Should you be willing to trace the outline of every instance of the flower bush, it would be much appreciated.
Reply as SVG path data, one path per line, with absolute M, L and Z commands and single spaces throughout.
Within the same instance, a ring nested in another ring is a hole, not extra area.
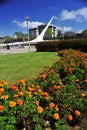
M 9 85 L 8 83 L 3 80 L 0 80 L 0 130 L 23 130 L 21 129 L 28 130 L 43 130 L 48 127 L 52 130 L 56 130 L 58 129 L 63 130 L 67 130 L 66 124 L 71 126 L 75 126 L 77 124 L 81 121 L 83 117 L 83 113 L 87 112 L 87 54 L 76 50 L 70 49 L 69 50 L 65 50 L 59 51 L 58 55 L 62 58 L 61 59 L 55 62 L 53 66 L 49 67 L 47 67 L 40 73 L 37 76 L 35 80 L 26 80 L 22 79 L 18 81 L 14 84 Z

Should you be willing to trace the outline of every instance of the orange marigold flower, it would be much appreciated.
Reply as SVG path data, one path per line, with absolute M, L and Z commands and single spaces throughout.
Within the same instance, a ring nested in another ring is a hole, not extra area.
M 38 92 L 41 93 L 41 89 L 38 89 Z
M 32 92 L 28 91 L 25 92 L 28 94 L 29 98 L 30 97 L 32 96 Z
M 42 113 L 43 109 L 41 106 L 38 106 L 37 109 L 38 113 Z
M 46 92 L 44 92 L 44 96 L 48 96 L 49 94 Z
M 54 82 L 56 81 L 52 80 L 52 84 L 54 84 Z
M 3 85 L 4 84 L 0 83 L 0 87 L 3 87 Z
M 59 86 L 54 85 L 53 88 L 56 89 L 61 89 L 61 87 Z
M 79 85 L 77 85 L 78 90 L 80 88 L 82 87 Z
M 54 113 L 53 118 L 56 120 L 60 119 L 59 118 L 59 114 L 58 113 Z
M 44 96 L 44 92 L 42 90 L 41 95 Z
M 4 106 L 0 105 L 0 111 L 3 111 L 4 110 Z
M 76 110 L 74 112 L 76 116 L 80 116 L 80 111 Z
M 49 107 L 52 108 L 56 105 L 52 102 L 52 103 L 49 104 Z
M 38 89 L 41 87 L 38 85 L 35 87 Z
M 34 91 L 35 89 L 35 88 L 28 86 L 28 90 L 30 91 Z
M 14 107 L 16 106 L 16 102 L 14 101 L 10 101 L 9 106 L 13 108 Z
M 50 98 L 47 96 L 46 95 L 45 100 L 48 100 Z
M 8 95 L 4 95 L 0 98 L 4 99 L 8 99 L 10 97 Z
M 20 96 L 23 96 L 24 93 L 21 91 L 22 92 L 18 92 L 19 97 Z
M 87 79 L 85 79 L 84 82 L 87 83 Z
M 18 105 L 22 105 L 23 103 L 24 102 L 20 99 L 18 99 L 17 102 Z
M 15 86 L 11 84 L 10 87 L 13 91 L 18 91 L 18 87 Z
M 15 93 L 14 98 L 16 98 L 20 95 L 16 94 Z
M 22 78 L 19 82 L 24 86 L 25 86 L 25 80 L 23 79 Z
M 85 97 L 85 93 L 82 93 L 81 96 L 84 97 Z
M 58 74 L 56 74 L 56 76 L 61 76 Z
M 62 85 L 63 84 L 60 80 L 59 84 Z
M 4 91 L 4 88 L 0 88 L 0 93 L 1 95 Z
M 41 92 L 41 95 L 43 96 L 47 96 L 50 95 L 46 92 Z
M 8 82 L 4 81 L 4 85 L 8 85 Z
M 70 121 L 74 120 L 73 119 L 73 116 L 71 115 L 70 115 L 66 118 Z
M 79 82 L 81 80 L 77 79 L 76 78 L 75 82 Z
M 36 101 L 36 105 L 39 105 L 39 101 Z
M 57 111 L 59 111 L 59 108 L 56 104 L 55 109 Z
M 38 77 L 38 78 L 45 79 L 47 75 L 46 73 L 42 73 L 44 74 L 40 74 Z
M 51 69 L 50 71 L 51 73 L 55 72 L 55 70 Z

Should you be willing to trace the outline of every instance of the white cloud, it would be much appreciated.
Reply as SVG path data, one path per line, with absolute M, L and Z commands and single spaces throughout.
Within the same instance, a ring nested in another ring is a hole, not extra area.
M 11 22 L 13 22 L 13 23 L 22 28 L 27 28 L 27 24 L 26 21 L 22 22 L 15 20 Z M 28 25 L 29 28 L 34 28 L 40 25 L 44 24 L 44 23 L 36 21 L 37 22 L 30 22 L 29 20 Z
M 60 14 L 60 19 L 63 20 L 74 20 L 78 22 L 82 22 L 83 20 L 87 20 L 87 8 L 85 7 L 80 9 L 68 11 L 69 10 L 63 10 Z
M 73 31 L 73 28 L 71 27 L 63 26 L 63 32 Z M 62 27 L 58 26 L 60 27 L 57 27 L 57 30 L 61 30 L 62 32 Z
M 83 30 L 78 30 L 77 33 L 82 33 Z
M 73 28 L 72 27 L 68 27 L 64 26 L 64 32 L 73 31 Z

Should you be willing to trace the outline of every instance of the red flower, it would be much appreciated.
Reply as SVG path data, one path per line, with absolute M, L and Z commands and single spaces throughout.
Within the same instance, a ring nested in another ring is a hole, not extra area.
M 87 83 L 87 79 L 83 81 L 85 82 L 86 83 Z
M 18 99 L 17 102 L 18 105 L 22 105 L 23 101 L 20 99 Z
M 4 106 L 0 105 L 0 111 L 3 111 L 4 110 Z
M 18 91 L 18 87 L 14 86 L 15 85 L 10 85 L 10 88 L 14 91 Z
M 71 115 L 69 115 L 67 119 L 70 121 L 74 120 L 73 119 L 73 116 Z
M 76 112 L 74 112 L 76 116 L 80 116 L 80 111 L 76 110 L 74 111 Z

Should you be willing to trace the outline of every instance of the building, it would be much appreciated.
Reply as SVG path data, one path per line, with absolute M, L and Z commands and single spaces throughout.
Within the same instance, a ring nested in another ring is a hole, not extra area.
M 5 42 L 5 38 L 1 37 L 0 38 L 0 44 L 4 43 Z
M 61 36 L 62 35 L 62 31 L 60 30 L 58 30 L 58 32 L 57 36 Z
M 41 25 L 36 28 L 29 29 L 30 40 L 35 39 L 39 34 L 40 36 L 40 34 L 46 26 L 47 25 Z M 52 26 L 49 26 L 45 34 L 43 39 L 46 40 L 50 39 L 48 40 L 50 40 L 56 37 L 56 32 L 55 34 L 56 27 Z
M 29 29 L 30 40 L 32 40 L 36 38 L 39 34 L 39 32 L 38 28 L 32 28 L 34 29 Z
M 67 31 L 69 32 L 65 32 L 64 35 L 65 36 L 71 37 L 75 35 L 75 32 L 71 31 Z

